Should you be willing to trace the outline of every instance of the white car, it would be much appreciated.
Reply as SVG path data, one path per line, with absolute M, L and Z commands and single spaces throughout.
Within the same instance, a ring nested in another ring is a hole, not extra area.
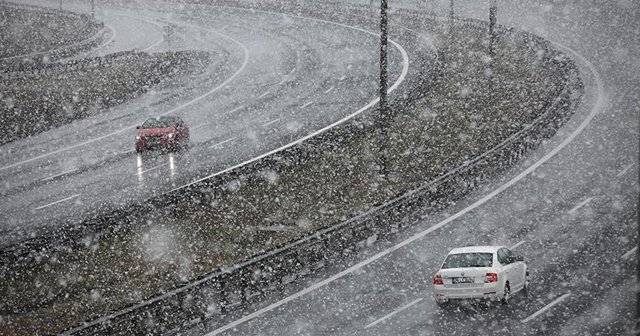
M 500 301 L 506 304 L 512 294 L 523 290 L 526 298 L 529 283 L 527 266 L 522 256 L 513 254 L 510 250 L 502 246 L 475 246 L 471 247 L 456 248 L 450 251 L 440 269 L 433 278 L 436 303 L 441 307 L 448 302 L 460 300 L 481 299 Z

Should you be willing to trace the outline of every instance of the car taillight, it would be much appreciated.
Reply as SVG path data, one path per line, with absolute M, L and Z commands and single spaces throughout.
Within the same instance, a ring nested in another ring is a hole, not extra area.
M 441 275 L 435 275 L 433 279 L 433 284 L 436 285 L 443 285 L 443 280 Z
M 486 273 L 485 283 L 489 283 L 496 282 L 498 281 L 498 277 L 497 273 Z

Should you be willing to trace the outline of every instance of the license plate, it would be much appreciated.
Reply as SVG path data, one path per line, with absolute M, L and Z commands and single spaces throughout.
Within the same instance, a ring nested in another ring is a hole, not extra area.
M 474 283 L 474 279 L 471 277 L 453 277 L 452 279 L 452 283 L 454 284 L 469 283 Z

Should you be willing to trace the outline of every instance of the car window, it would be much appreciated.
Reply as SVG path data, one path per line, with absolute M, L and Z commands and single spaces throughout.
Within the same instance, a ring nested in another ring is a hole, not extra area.
M 452 268 L 475 267 L 491 267 L 493 263 L 493 253 L 460 253 L 458 254 L 452 254 L 448 255 L 442 267 L 443 268 Z
M 498 260 L 502 265 L 506 265 L 510 263 L 510 259 L 506 249 L 502 248 L 503 249 L 499 249 L 497 253 L 498 259 Z
M 167 128 L 176 126 L 175 125 L 175 119 L 174 117 L 166 116 L 162 116 L 164 117 L 160 117 L 159 119 L 163 126 L 161 127 L 167 127 Z
M 151 119 L 148 119 L 142 124 L 141 128 L 146 129 L 160 128 L 165 127 L 163 122 L 157 119 L 149 118 Z

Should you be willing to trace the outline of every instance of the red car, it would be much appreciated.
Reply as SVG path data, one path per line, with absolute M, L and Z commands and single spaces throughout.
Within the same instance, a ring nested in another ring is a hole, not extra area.
M 189 140 L 189 129 L 185 122 L 177 116 L 164 116 L 157 118 L 148 118 L 142 125 L 137 127 L 138 131 L 136 138 L 135 145 L 136 151 L 139 153 L 146 149 L 158 148 L 172 150 L 188 146 Z

